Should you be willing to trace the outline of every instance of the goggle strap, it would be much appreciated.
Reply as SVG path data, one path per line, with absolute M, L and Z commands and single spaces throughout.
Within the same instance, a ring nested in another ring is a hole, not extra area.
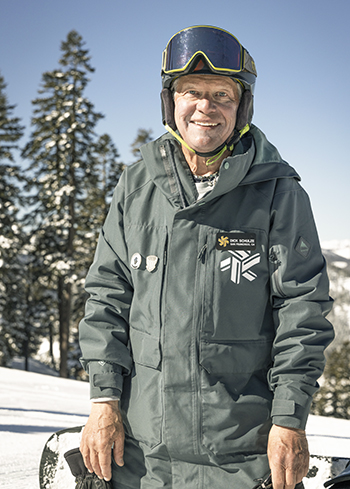
M 244 48 L 243 49 L 243 58 L 244 56 L 243 63 L 243 70 L 253 74 L 253 75 L 257 76 L 257 73 L 255 63 L 253 59 L 250 55 L 248 51 Z

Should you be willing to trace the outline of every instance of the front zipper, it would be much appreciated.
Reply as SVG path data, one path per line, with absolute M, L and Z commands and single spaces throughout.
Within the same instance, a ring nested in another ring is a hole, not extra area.
M 276 251 L 272 251 L 269 256 L 269 262 L 273 264 L 274 268 L 274 272 L 272 274 L 272 281 L 277 291 L 280 295 L 282 297 L 286 297 L 286 295 L 283 290 L 282 287 L 282 279 L 280 271 L 281 262 L 278 258 Z
M 193 321 L 192 327 L 191 354 L 192 359 L 191 366 L 192 400 L 192 415 L 193 437 L 193 448 L 194 454 L 198 455 L 202 453 L 201 433 L 202 429 L 202 402 L 199 354 L 200 356 L 200 342 L 203 325 L 203 318 L 205 303 L 205 280 L 202 279 L 206 277 L 207 259 L 207 251 L 208 247 L 207 240 L 207 235 L 205 238 L 197 256 L 196 277 L 196 297 L 198 297 L 197 307 L 198 307 L 196 316 L 197 320 Z
M 159 309 L 160 327 L 161 331 L 160 332 L 160 339 L 162 344 L 161 336 L 162 334 L 163 316 L 163 309 L 164 311 L 163 303 L 164 291 L 166 280 L 165 276 L 166 276 L 167 257 L 168 255 L 168 232 L 166 228 L 166 235 L 164 244 L 163 259 L 162 276 L 161 281 L 160 294 Z

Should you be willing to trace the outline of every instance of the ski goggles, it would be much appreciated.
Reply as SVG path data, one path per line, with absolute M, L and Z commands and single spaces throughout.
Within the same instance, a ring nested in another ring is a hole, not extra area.
M 215 72 L 232 74 L 242 71 L 248 71 L 256 76 L 256 71 L 254 62 L 250 55 L 234 36 L 227 31 L 222 29 L 210 26 L 194 26 L 180 31 L 171 38 L 166 47 L 163 53 L 162 70 L 164 74 L 173 74 L 185 73 L 190 70 L 194 59 L 199 55 L 203 56 L 211 69 Z

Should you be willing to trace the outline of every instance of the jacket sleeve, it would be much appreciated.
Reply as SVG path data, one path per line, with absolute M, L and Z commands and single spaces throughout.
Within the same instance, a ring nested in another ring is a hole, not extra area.
M 329 296 L 329 285 L 325 260 L 322 254 L 308 196 L 295 179 L 283 179 L 278 182 L 271 213 L 271 221 L 269 258 L 271 270 L 271 301 L 273 310 L 275 329 L 275 337 L 272 353 L 272 367 L 269 373 L 269 385 L 274 394 L 272 410 L 272 419 L 274 424 L 294 428 L 305 428 L 313 395 L 318 387 L 317 380 L 322 373 L 325 365 L 324 350 L 332 340 L 334 335 L 332 325 L 325 319 L 332 306 L 332 300 Z
M 91 398 L 102 398 L 111 397 L 120 398 L 123 384 L 123 376 L 131 372 L 132 361 L 128 345 L 129 331 L 129 311 L 133 293 L 131 277 L 127 259 L 127 251 L 124 238 L 123 219 L 123 207 L 124 193 L 122 176 L 114 195 L 109 212 L 100 235 L 93 263 L 86 278 L 85 289 L 90 294 L 86 304 L 85 315 L 79 326 L 79 337 L 82 354 L 81 362 L 85 370 L 89 373 Z

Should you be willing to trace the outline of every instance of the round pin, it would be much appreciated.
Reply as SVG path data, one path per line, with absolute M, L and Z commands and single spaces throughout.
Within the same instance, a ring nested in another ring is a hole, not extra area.
M 137 269 L 141 266 L 142 258 L 140 254 L 141 253 L 134 253 L 131 258 L 130 265 L 133 269 Z

